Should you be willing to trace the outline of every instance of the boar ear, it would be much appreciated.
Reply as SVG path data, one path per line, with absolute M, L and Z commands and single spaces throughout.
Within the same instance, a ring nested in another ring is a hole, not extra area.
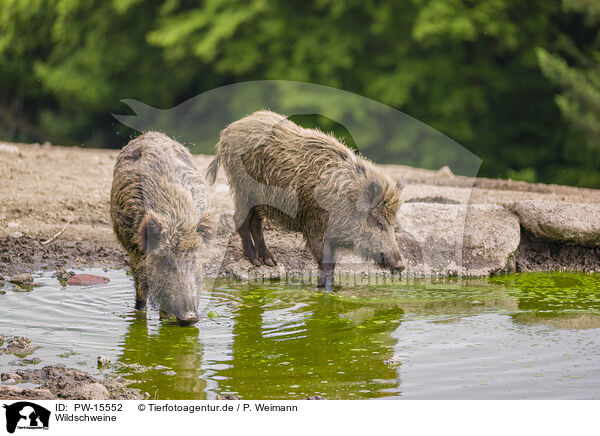
M 156 245 L 162 231 L 162 227 L 156 215 L 152 212 L 148 212 L 143 219 L 138 230 L 138 241 L 143 253 L 149 253 Z
M 215 234 L 216 226 L 216 222 L 215 218 L 212 214 L 206 213 L 199 221 L 196 228 L 198 233 L 200 234 L 206 244 L 214 238 Z
M 380 199 L 382 195 L 382 188 L 379 182 L 375 180 L 370 180 L 372 181 L 368 181 L 363 190 L 359 196 L 357 203 L 357 209 L 363 212 L 367 212 L 373 208 L 377 203 Z

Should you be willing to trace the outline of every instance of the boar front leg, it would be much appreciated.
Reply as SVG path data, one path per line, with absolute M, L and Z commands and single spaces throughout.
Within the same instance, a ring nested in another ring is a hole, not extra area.
M 148 290 L 146 273 L 145 262 L 145 257 L 140 255 L 131 254 L 130 257 L 133 275 L 134 277 L 136 292 L 136 297 L 135 308 L 138 310 L 145 310 L 147 305 Z
M 337 261 L 336 250 L 329 241 L 325 241 L 319 255 L 316 256 L 318 264 L 318 287 L 323 287 L 327 291 L 331 291 L 333 286 L 334 280 L 336 261 Z

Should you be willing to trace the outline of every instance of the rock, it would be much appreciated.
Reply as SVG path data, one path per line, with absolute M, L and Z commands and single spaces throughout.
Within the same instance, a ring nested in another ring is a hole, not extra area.
M 99 368 L 105 367 L 109 365 L 110 363 L 110 359 L 105 356 L 100 355 L 100 356 L 97 357 L 97 364 Z
M 56 278 L 60 281 L 67 281 L 76 274 L 72 271 L 67 271 L 63 268 L 58 268 L 55 274 Z
M 13 145 L 8 144 L 4 143 L 0 143 L 0 153 L 13 154 L 19 155 L 20 153 L 19 148 Z
M 528 200 L 512 203 L 509 207 L 519 218 L 521 225 L 535 236 L 540 238 L 564 242 L 577 245 L 588 246 L 600 246 L 600 204 L 570 203 Z
M 227 394 L 223 395 L 219 395 L 217 396 L 217 400 L 238 400 L 240 399 L 236 396 L 231 394 Z
M 514 271 L 515 267 L 513 257 L 520 243 L 520 227 L 517 217 L 502 207 L 491 205 L 470 205 L 464 222 L 466 230 L 463 242 L 463 265 L 467 270 L 469 275 L 488 275 L 492 273 Z
M 32 285 L 34 280 L 32 275 L 28 273 L 18 275 L 14 276 L 9 280 L 11 283 L 18 284 Z
M 41 385 L 41 390 L 46 390 L 52 395 L 52 399 L 102 400 L 109 399 L 139 399 L 148 398 L 148 394 L 126 386 L 132 382 L 121 378 L 108 378 L 102 381 L 79 369 L 69 368 L 62 364 L 56 364 L 37 369 L 18 370 L 14 373 L 22 378 L 18 381 L 34 384 Z M 15 396 L 14 392 L 7 398 L 38 398 L 33 396 Z M 4 398 L 2 392 L 0 384 L 0 398 Z
M 87 383 L 89 384 L 84 384 L 73 387 L 70 392 L 69 398 L 75 399 L 86 400 L 105 400 L 110 399 L 110 395 L 106 387 L 100 383 Z
M 48 400 L 55 400 L 56 398 L 49 389 L 28 389 L 20 387 L 16 385 L 0 385 L 0 399 L 5 400 L 27 399 Z
M 403 362 L 401 358 L 397 356 L 393 356 L 393 357 L 389 359 L 384 361 L 385 364 L 389 366 L 400 366 Z
M 10 365 L 14 366 L 18 366 L 33 365 L 38 364 L 42 361 L 39 357 L 35 357 L 33 358 L 26 358 L 16 361 L 12 361 L 11 360 Z
M 0 348 L 0 354 L 12 354 L 18 357 L 24 357 L 34 352 L 37 348 L 30 345 L 31 340 L 29 338 L 21 337 L 8 337 L 4 339 L 7 344 L 5 348 Z
M 520 229 L 518 219 L 512 213 L 497 205 L 464 205 L 424 203 L 403 203 L 399 211 L 396 232 L 398 244 L 407 268 L 407 273 L 428 274 L 436 273 L 449 275 L 482 276 L 495 272 L 509 270 L 513 267 L 511 260 L 520 243 Z
M 34 394 L 38 396 L 39 399 L 46 399 L 53 400 L 57 398 L 54 395 L 50 390 L 46 389 L 35 389 L 33 390 L 32 390 Z
M 8 380 L 12 379 L 14 384 L 15 379 L 16 380 L 20 380 L 22 377 L 18 374 L 10 372 L 6 373 L 2 373 L 0 377 L 1 380 L 6 382 Z
M 71 285 L 84 286 L 92 285 L 105 284 L 111 281 L 106 277 L 88 274 L 75 274 L 67 280 L 67 284 Z
M 324 397 L 319 395 L 311 395 L 307 397 L 306 400 L 326 400 L 328 399 Z

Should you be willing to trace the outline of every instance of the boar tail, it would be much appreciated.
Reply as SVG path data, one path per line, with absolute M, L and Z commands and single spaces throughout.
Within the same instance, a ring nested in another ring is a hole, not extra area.
M 206 180 L 208 184 L 208 185 L 212 185 L 215 182 L 219 165 L 219 155 L 217 155 L 209 165 L 209 166 L 206 173 Z

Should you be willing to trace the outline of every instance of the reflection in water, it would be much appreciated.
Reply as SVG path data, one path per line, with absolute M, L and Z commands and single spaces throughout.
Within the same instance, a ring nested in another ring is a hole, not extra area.
M 334 296 L 318 294 L 300 304 L 292 303 L 278 307 L 272 291 L 250 286 L 241 292 L 243 302 L 234 313 L 232 358 L 227 368 L 218 373 L 224 379 L 219 383 L 221 392 L 233 393 L 247 399 L 275 398 L 286 399 L 303 398 L 309 395 L 321 395 L 331 399 L 338 398 L 371 398 L 389 395 L 398 390 L 398 376 L 396 371 L 386 366 L 383 362 L 392 356 L 393 346 L 396 341 L 390 336 L 400 324 L 403 311 L 393 304 L 367 304 L 363 301 L 342 301 Z
M 166 322 L 161 323 L 157 332 L 149 332 L 145 312 L 134 313 L 122 345 L 123 352 L 118 361 L 127 365 L 143 365 L 142 371 L 130 373 L 133 367 L 126 366 L 119 371 L 128 374 L 127 378 L 140 382 L 132 386 L 149 393 L 159 399 L 205 399 L 206 381 L 201 378 L 202 347 L 198 339 L 199 331 L 197 327 L 182 327 Z
M 543 324 L 554 327 L 569 329 L 587 329 L 600 328 L 600 276 L 596 274 L 534 273 L 496 277 L 490 281 L 494 283 L 501 283 L 508 287 L 519 289 L 518 308 L 512 316 L 515 322 L 525 324 Z
M 373 398 L 390 397 L 415 398 L 600 398 L 600 274 L 560 273 L 520 273 L 481 279 L 410 279 L 399 283 L 341 288 L 333 294 L 323 294 L 300 284 L 276 282 L 253 285 L 231 282 L 218 284 L 211 293 L 203 296 L 207 305 L 197 326 L 182 327 L 160 322 L 156 310 L 138 314 L 133 308 L 131 279 L 122 271 L 89 271 L 109 276 L 111 280 L 106 286 L 64 287 L 50 274 L 37 274 L 36 280 L 44 285 L 27 292 L 7 283 L 0 295 L 0 334 L 30 337 L 38 349 L 31 357 L 40 357 L 39 367 L 58 363 L 81 368 L 97 376 L 96 357 L 101 354 L 126 366 L 107 368 L 103 372 L 117 372 L 139 383 L 134 385 L 161 399 L 214 398 L 217 394 L 234 393 L 244 399 L 288 399 L 320 394 L 328 398 Z M 0 366 L 5 372 L 23 369 L 15 356 L 0 353 Z M 383 362 L 394 355 L 402 357 L 403 365 L 389 369 Z M 144 365 L 139 371 L 132 364 Z

